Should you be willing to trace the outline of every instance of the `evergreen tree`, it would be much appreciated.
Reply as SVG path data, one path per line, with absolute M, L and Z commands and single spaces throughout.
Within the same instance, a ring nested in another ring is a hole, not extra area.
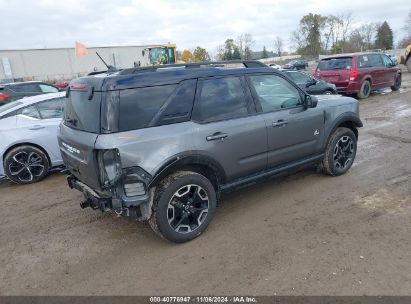
M 390 27 L 386 21 L 385 21 L 381 24 L 382 25 L 378 27 L 376 36 L 375 45 L 376 48 L 385 49 L 392 49 L 393 47 L 393 33 Z
M 241 59 L 241 55 L 238 47 L 234 47 L 234 50 L 232 54 L 232 58 L 230 58 L 234 60 Z
M 262 56 L 263 60 L 264 58 L 268 58 L 268 54 L 265 45 L 263 48 Z

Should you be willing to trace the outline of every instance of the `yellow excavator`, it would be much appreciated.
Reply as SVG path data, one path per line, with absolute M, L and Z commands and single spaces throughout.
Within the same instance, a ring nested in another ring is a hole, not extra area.
M 406 65 L 409 72 L 411 73 L 411 44 L 406 47 L 404 56 L 401 56 L 400 61 L 400 63 Z

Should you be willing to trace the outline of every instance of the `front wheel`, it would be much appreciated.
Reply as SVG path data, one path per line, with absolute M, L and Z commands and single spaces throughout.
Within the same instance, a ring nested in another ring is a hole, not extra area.
M 322 164 L 324 169 L 325 173 L 332 176 L 336 176 L 344 174 L 349 170 L 354 161 L 356 155 L 357 147 L 357 139 L 354 133 L 350 128 L 341 127 L 336 129 L 329 139 L 326 149 Z
M 28 145 L 19 146 L 14 148 L 7 153 L 4 160 L 4 171 L 7 177 L 14 182 L 18 184 L 28 184 L 32 183 L 37 182 L 44 178 L 47 173 L 49 168 L 49 164 L 48 159 L 44 152 L 38 148 L 33 146 Z
M 189 171 L 179 171 L 165 178 L 156 189 L 153 205 L 153 212 L 149 222 L 152 229 L 162 237 L 172 242 L 181 243 L 191 240 L 197 237 L 206 229 L 212 218 L 215 212 L 216 206 L 216 195 L 214 187 L 208 179 L 202 175 Z
M 370 81 L 366 80 L 362 83 L 360 91 L 357 93 L 357 97 L 360 99 L 363 99 L 368 98 L 371 92 L 371 85 Z
M 401 88 L 401 74 L 398 74 L 395 79 L 394 84 L 395 85 L 391 86 L 392 91 L 396 91 L 399 90 L 400 86 Z

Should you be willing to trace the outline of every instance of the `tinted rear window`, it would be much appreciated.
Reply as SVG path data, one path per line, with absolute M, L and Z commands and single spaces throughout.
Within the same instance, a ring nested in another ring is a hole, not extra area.
M 71 128 L 93 133 L 100 133 L 100 112 L 101 96 L 101 92 L 94 92 L 92 100 L 88 100 L 89 93 L 86 91 L 81 91 L 71 90 L 68 99 L 67 98 L 64 110 L 64 124 Z
M 338 58 L 322 59 L 319 63 L 317 69 L 317 71 L 336 70 L 350 70 L 352 66 L 352 58 L 350 57 L 344 57 L 342 58 Z
M 151 121 L 175 90 L 176 85 L 165 85 L 161 86 L 157 86 L 124 90 L 120 91 L 119 123 L 119 131 L 125 131 L 139 129 L 147 127 Z

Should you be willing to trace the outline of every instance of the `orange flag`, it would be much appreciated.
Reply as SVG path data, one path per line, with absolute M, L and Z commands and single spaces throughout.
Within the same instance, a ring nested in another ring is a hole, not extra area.
M 75 44 L 75 56 L 78 57 L 84 56 L 88 55 L 88 51 L 85 45 L 81 43 L 76 41 Z

